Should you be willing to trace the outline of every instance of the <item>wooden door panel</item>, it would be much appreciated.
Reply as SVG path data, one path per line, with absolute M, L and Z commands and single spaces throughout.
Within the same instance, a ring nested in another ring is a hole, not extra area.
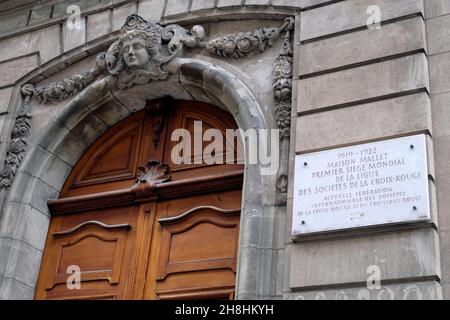
M 168 274 L 192 271 L 229 268 L 235 271 L 237 252 L 237 241 L 239 233 L 239 216 L 240 210 L 224 210 L 216 207 L 208 206 L 200 206 L 183 213 L 176 217 L 163 219 L 158 220 L 162 227 L 162 235 L 160 261 L 158 271 L 158 280 L 163 280 Z
M 211 299 L 230 299 L 234 296 L 235 288 L 235 273 L 229 269 L 208 270 L 171 274 L 163 281 L 158 281 L 156 289 L 156 298 L 162 300 L 181 300 L 186 299 L 190 300 Z
M 168 201 L 161 202 L 158 207 L 158 219 L 165 218 L 175 217 L 194 208 L 201 206 L 212 206 L 220 208 L 224 210 L 237 210 L 241 208 L 242 191 L 238 189 L 239 190 L 234 190 L 218 192 L 214 192 L 202 195 L 190 196 Z M 164 205 L 164 209 L 161 207 Z
M 234 295 L 238 245 L 241 198 L 240 190 L 209 194 L 168 201 L 159 205 L 157 211 L 157 220 L 159 240 L 157 241 L 159 250 L 158 258 L 153 258 L 159 261 L 152 267 L 156 267 L 154 295 L 159 299 L 228 299 Z
M 82 213 L 71 215 L 54 217 L 51 224 L 43 260 L 41 271 L 45 271 L 45 277 L 40 277 L 37 288 L 36 299 L 74 299 L 79 298 L 88 299 L 123 299 L 126 295 L 126 288 L 131 265 L 136 256 L 136 252 L 134 243 L 138 229 L 136 224 L 138 208 L 132 207 L 130 208 L 119 208 Z M 67 281 L 73 275 L 69 273 L 74 266 L 80 270 L 80 288 L 70 290 L 67 285 Z
M 85 227 L 78 228 L 71 230 L 51 234 L 54 239 L 54 243 L 56 254 L 56 271 L 53 280 L 47 284 L 47 289 L 53 289 L 56 284 L 65 284 L 67 280 L 67 271 L 69 267 L 75 265 L 79 267 L 81 272 L 81 282 L 106 280 L 111 284 L 115 284 L 119 283 L 127 233 L 132 226 L 128 224 L 118 225 L 106 225 L 96 221 L 92 221 Z
M 122 121 L 114 127 L 109 129 L 84 155 L 78 162 L 76 166 L 72 171 L 63 188 L 62 197 L 67 197 L 93 193 L 118 189 L 131 185 L 134 183 L 142 146 L 143 134 L 146 130 L 145 113 L 139 112 Z
M 191 139 L 190 150 L 190 155 L 188 163 L 175 163 L 173 160 L 172 152 L 180 142 L 186 141 L 186 137 L 179 138 L 179 141 L 172 141 L 172 135 L 168 134 L 166 139 L 165 148 L 164 162 L 168 164 L 174 179 L 183 179 L 196 176 L 205 176 L 219 172 L 238 170 L 243 168 L 243 160 L 244 149 L 239 140 L 235 137 L 227 141 L 227 129 L 238 129 L 232 115 L 221 109 L 204 103 L 195 102 L 183 102 L 178 108 L 176 113 L 173 118 L 169 127 L 169 133 L 174 131 L 180 129 L 186 130 Z M 209 129 L 216 129 L 221 132 L 222 142 L 222 148 L 215 150 L 214 156 L 224 161 L 216 164 L 210 164 L 214 161 L 209 156 L 209 152 L 204 153 L 206 147 L 216 140 L 210 137 L 212 141 L 202 141 L 203 134 Z M 202 122 L 202 131 L 199 136 L 195 134 L 194 125 L 196 121 Z M 234 163 L 227 164 L 227 158 L 234 159 Z M 233 146 L 231 150 L 227 150 L 227 142 L 229 146 Z M 181 153 L 179 161 L 184 157 Z M 195 148 L 196 143 L 201 148 Z

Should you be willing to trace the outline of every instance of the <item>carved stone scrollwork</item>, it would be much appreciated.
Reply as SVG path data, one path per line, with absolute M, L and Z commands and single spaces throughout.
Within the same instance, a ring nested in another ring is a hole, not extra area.
M 152 160 L 147 163 L 148 164 L 143 167 L 138 168 L 137 178 L 135 186 L 133 187 L 133 191 L 136 195 L 136 198 L 144 198 L 149 197 L 154 190 L 156 185 L 165 182 L 170 181 L 171 177 L 168 173 L 168 164 L 162 164 L 158 161 Z
M 11 140 L 7 150 L 6 156 L 1 174 L 0 175 L 0 189 L 4 189 L 9 190 L 12 184 L 13 180 L 24 157 L 28 144 L 28 140 L 31 130 L 31 110 L 30 103 L 34 90 L 34 86 L 30 85 L 26 85 L 22 87 L 21 92 L 24 98 L 23 103 L 16 118 L 14 126 L 11 133 Z

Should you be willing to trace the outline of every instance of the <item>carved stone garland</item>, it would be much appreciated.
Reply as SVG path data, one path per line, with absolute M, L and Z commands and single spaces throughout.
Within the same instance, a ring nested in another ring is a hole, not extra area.
M 280 131 L 280 165 L 277 177 L 277 196 L 276 200 L 278 205 L 285 205 L 287 201 L 288 179 L 288 168 L 289 150 L 290 136 L 291 120 L 292 98 L 293 57 L 290 31 L 287 31 L 281 51 L 276 60 L 274 71 L 274 81 L 273 85 L 275 104 L 275 112 L 277 124 Z
M 274 74 L 274 95 L 276 107 L 275 112 L 281 139 L 281 158 L 277 181 L 277 203 L 283 206 L 286 202 L 288 179 L 287 169 L 288 163 L 291 100 L 292 90 L 292 51 L 290 39 L 290 34 L 293 29 L 294 21 L 292 17 L 287 18 L 281 28 L 261 28 L 251 32 L 231 34 L 206 42 L 206 32 L 202 26 L 196 25 L 189 31 L 177 25 L 162 26 L 145 20 L 137 15 L 131 15 L 127 19 L 121 30 L 118 40 L 113 43 L 106 52 L 100 54 L 97 58 L 97 64 L 93 69 L 85 73 L 73 76 L 46 87 L 36 88 L 31 84 L 27 84 L 22 87 L 23 104 L 16 119 L 11 135 L 11 140 L 0 177 L 0 189 L 9 189 L 26 152 L 27 144 L 31 129 L 31 99 L 35 98 L 38 102 L 45 104 L 51 102 L 60 101 L 76 95 L 98 78 L 103 75 L 110 86 L 120 90 L 147 83 L 151 81 L 168 79 L 169 73 L 162 68 L 175 57 L 181 53 L 184 47 L 204 49 L 211 54 L 227 58 L 243 58 L 256 51 L 264 51 L 268 46 L 272 46 L 282 33 L 286 34 L 282 51 L 276 60 Z

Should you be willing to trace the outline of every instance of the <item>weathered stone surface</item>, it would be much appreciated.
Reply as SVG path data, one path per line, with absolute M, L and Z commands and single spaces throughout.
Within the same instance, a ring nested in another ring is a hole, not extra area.
M 4 115 L 0 115 L 0 133 L 3 129 L 3 127 L 5 123 L 6 118 L 6 114 L 2 114 Z M 2 143 L 1 139 L 0 141 L 0 145 Z
M 13 89 L 13 87 L 9 87 L 9 88 L 0 89 L 0 114 L 3 113 L 7 112 L 8 110 L 10 100 Z
M 437 202 L 439 218 L 439 223 L 440 229 L 446 230 L 450 230 L 450 200 L 448 196 L 450 192 L 450 164 L 448 160 L 450 156 L 450 131 L 449 127 L 450 123 L 450 118 L 448 112 L 448 102 L 450 97 L 449 93 L 444 94 L 432 97 L 432 106 L 433 122 L 435 135 L 433 136 L 436 174 L 436 184 Z
M 45 4 L 40 6 L 36 6 L 31 12 L 29 20 L 29 25 L 38 24 L 44 22 L 50 18 L 50 16 L 52 9 L 52 5 L 45 5 Z
M 245 3 L 246 6 L 257 5 L 268 5 L 269 3 L 269 1 L 267 0 L 246 0 Z
M 441 263 L 442 275 L 441 280 L 444 296 L 447 300 L 450 293 L 450 232 L 449 228 L 444 230 L 440 230 L 439 234 L 440 238 L 440 247 Z
M 110 11 L 106 10 L 98 13 L 92 14 L 87 17 L 87 43 L 98 38 L 106 35 L 110 32 L 111 28 L 110 23 Z
M 348 144 L 397 135 L 417 132 L 421 131 L 432 130 L 430 101 L 426 92 L 402 97 L 371 103 L 314 114 L 302 116 L 297 118 L 297 125 L 296 152 L 301 153 L 335 146 Z
M 95 116 L 102 120 L 106 124 L 109 126 L 113 126 L 118 122 L 131 114 L 130 110 L 129 110 L 121 103 L 117 100 L 110 96 L 104 100 L 100 103 L 93 106 L 89 106 L 89 108 Z
M 50 218 L 49 216 L 44 214 L 29 206 L 16 203 L 10 203 L 5 212 L 4 218 L 0 227 L 0 237 L 4 237 L 17 240 L 23 241 L 29 244 L 33 247 L 40 250 L 44 249 Z
M 450 37 L 450 15 L 441 16 L 427 20 L 427 28 L 429 51 L 429 55 L 450 51 L 450 45 L 448 40 Z
M 301 17 L 301 33 L 300 38 L 302 41 L 336 33 L 355 28 L 366 26 L 370 16 L 367 12 L 368 6 L 379 6 L 381 14 L 381 20 L 384 21 L 409 15 L 417 13 L 423 13 L 423 0 L 350 0 L 348 1 L 342 1 L 326 6 L 302 12 Z M 319 21 L 322 23 L 317 23 Z
M 429 18 L 438 16 L 450 13 L 450 0 L 426 0 L 425 2 L 424 0 L 425 6 L 425 14 L 426 18 Z
M 433 122 L 434 134 L 433 136 L 437 137 L 450 138 L 450 114 L 449 109 L 450 93 L 445 93 L 441 94 L 431 95 Z
M 432 281 L 434 282 L 415 282 L 392 285 L 383 285 L 378 288 L 369 288 L 365 286 L 354 288 L 341 288 L 343 289 L 309 291 L 296 293 L 290 293 L 284 298 L 291 300 L 442 300 L 442 290 L 441 286 L 438 282 Z
M 44 63 L 55 57 L 61 53 L 61 49 L 59 35 L 59 25 L 52 26 L 29 33 L 0 41 L 0 60 L 3 61 L 33 53 L 40 52 L 41 63 Z M 14 47 L 14 50 L 10 49 Z
M 236 6 L 241 6 L 242 2 L 242 0 L 219 0 L 217 6 L 219 8 L 229 7 Z
M 43 64 L 57 56 L 61 54 L 60 31 L 59 25 L 54 25 L 37 31 L 27 35 L 31 36 L 28 40 L 27 54 L 29 53 L 40 52 L 40 60 L 41 64 Z
M 187 13 L 189 9 L 189 5 L 190 1 L 188 0 L 167 0 L 166 8 L 164 14 L 164 16 L 171 16 L 173 15 Z
M 271 5 L 275 7 L 298 7 L 298 8 L 306 6 L 308 2 L 311 2 L 311 0 L 277 0 L 272 0 Z M 328 0 L 312 0 L 313 1 L 317 2 L 321 2 L 330 1 Z
M 136 3 L 131 3 L 127 4 L 113 9 L 112 28 L 112 32 L 113 31 L 121 30 L 120 29 L 126 20 L 127 17 L 137 12 L 137 8 Z
M 85 114 L 81 115 L 82 119 L 78 122 L 76 120 L 70 119 L 64 123 L 66 127 L 74 133 L 78 137 L 83 141 L 89 144 L 96 140 L 99 136 L 107 130 L 106 124 L 90 112 L 86 112 Z
M 85 0 L 71 0 L 70 3 L 65 2 L 67 1 L 62 1 L 54 4 L 53 17 L 58 17 L 67 16 L 72 13 L 71 11 L 67 12 L 70 5 L 75 5 L 79 7 L 82 13 L 88 11 L 86 10 L 92 9 L 99 6 L 99 1 Z
M 38 57 L 35 53 L 34 55 L 27 56 L 19 58 L 5 62 L 0 63 L 0 75 L 1 73 L 0 82 L 0 87 L 13 84 L 22 77 L 28 73 L 35 69 L 39 66 Z
M 4 277 L 18 280 L 27 285 L 31 287 L 35 285 L 38 275 L 42 253 L 43 252 L 37 249 L 22 241 L 13 240 L 15 241 L 11 241 L 11 246 L 9 252 L 9 256 L 7 260 L 8 264 L 4 273 Z
M 51 135 L 48 134 L 42 137 L 37 143 L 44 149 L 56 155 L 71 166 L 74 166 L 78 160 L 82 155 L 88 146 L 78 137 L 73 133 L 66 128 L 63 124 L 56 120 L 50 128 L 50 131 L 54 133 Z
M 438 250 L 438 234 L 432 229 L 418 229 L 414 230 L 365 237 L 313 242 L 298 243 L 292 247 L 290 271 L 290 286 L 297 289 L 310 287 L 352 283 L 366 283 L 368 276 L 368 267 L 377 266 L 380 270 L 381 279 L 385 281 L 426 277 L 440 277 L 440 264 Z
M 258 281 L 258 273 L 253 269 L 252 271 L 252 263 L 246 262 L 248 263 L 242 263 L 244 259 L 239 262 L 241 262 L 239 266 L 241 270 L 241 274 L 246 276 L 241 277 L 241 283 L 238 284 L 242 287 L 253 287 L 257 285 Z M 261 252 L 260 248 L 254 247 L 240 247 L 240 256 L 245 258 L 245 260 L 254 262 L 258 261 L 259 262 L 261 258 Z M 239 296 L 235 297 L 238 299 L 248 299 L 254 294 L 251 292 L 246 292 L 242 290 L 238 290 Z
M 27 10 L 25 11 L 19 11 L 15 13 L 2 14 L 0 17 L 0 33 L 3 34 L 7 34 L 12 33 L 18 30 L 23 29 L 25 28 L 28 20 L 29 15 L 29 11 Z
M 367 29 L 355 32 L 300 45 L 299 62 L 299 71 L 300 75 L 322 71 L 330 69 L 343 67 L 349 65 L 412 51 L 426 48 L 426 37 L 424 21 L 422 17 L 416 17 L 399 21 L 385 25 L 380 29 L 371 30 Z M 339 54 L 330 54 L 330 52 L 335 52 Z
M 27 184 L 16 189 L 26 190 L 23 192 L 19 193 L 11 193 L 9 201 L 21 203 L 29 205 L 39 211 L 43 213 L 47 213 L 48 211 L 47 202 L 50 200 L 54 200 L 58 198 L 59 192 L 44 182 L 37 178 L 33 177 L 27 177 L 23 174 L 24 179 L 21 180 L 26 182 Z M 14 184 L 18 184 L 21 182 L 20 179 L 15 179 Z M 19 174 L 15 177 L 18 178 Z
M 68 51 L 75 48 L 85 44 L 86 38 L 86 18 L 81 18 L 79 28 L 74 28 L 71 24 L 70 27 L 67 23 L 63 24 L 63 41 L 64 51 Z
M 164 7 L 163 3 L 159 0 L 144 0 L 139 2 L 138 7 L 138 14 L 148 21 L 159 22 L 161 19 L 163 13 Z
M 38 168 L 34 168 L 28 172 L 33 172 L 34 176 L 38 178 L 56 190 L 60 190 L 63 186 L 66 179 L 72 170 L 72 166 L 67 163 L 39 146 L 34 146 L 34 152 L 36 153 L 33 157 L 33 162 L 36 162 L 38 164 Z M 20 169 L 27 171 L 28 167 L 24 161 L 23 167 Z
M 9 278 L 4 277 L 0 279 L 0 283 L 2 283 L 0 290 L 0 300 L 32 300 L 34 296 L 34 288 L 26 285 L 17 280 Z
M 276 296 L 278 296 L 282 297 L 284 289 L 284 281 L 285 259 L 285 249 L 279 249 L 281 250 L 277 250 L 277 257 L 276 261 L 277 265 L 276 270 L 276 277 L 275 282 L 272 286 L 276 287 L 275 288 Z M 272 282 L 273 283 L 273 279 Z
M 208 9 L 214 8 L 215 2 L 215 0 L 193 0 L 190 11 L 195 11 L 199 10 Z
M 324 108 L 373 99 L 379 97 L 421 89 L 425 90 L 429 85 L 427 58 L 423 53 L 413 55 L 359 67 L 337 72 L 304 79 L 299 81 L 298 100 L 298 112 L 310 111 Z
M 430 79 L 430 89 L 432 94 L 438 94 L 450 91 L 450 52 L 431 56 L 429 57 Z

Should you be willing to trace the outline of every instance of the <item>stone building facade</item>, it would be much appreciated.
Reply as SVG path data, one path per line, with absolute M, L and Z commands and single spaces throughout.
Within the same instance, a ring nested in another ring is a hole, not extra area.
M 229 111 L 241 129 L 281 129 L 280 168 L 275 175 L 263 175 L 261 165 L 248 164 L 245 169 L 235 298 L 240 299 L 450 299 L 450 215 L 448 192 L 450 188 L 450 113 L 447 105 L 450 101 L 450 0 L 148 0 L 44 1 L 22 0 L 1 2 L 0 8 L 0 159 L 2 163 L 0 233 L 0 299 L 33 299 L 51 218 L 47 202 L 57 199 L 67 178 L 83 154 L 103 133 L 123 119 L 144 108 L 148 101 L 168 96 L 174 99 L 207 102 Z M 294 156 L 418 134 L 425 134 L 427 142 L 431 219 L 427 221 L 322 234 L 296 239 L 292 238 Z M 120 36 L 122 25 L 136 15 L 162 26 L 176 25 L 168 39 L 173 47 L 149 78 L 131 84 L 126 78 L 123 85 L 110 86 L 107 79 L 122 82 L 109 66 L 108 55 L 103 55 Z M 368 287 L 372 266 L 378 267 L 380 286 Z M 253 42 L 238 42 L 250 38 Z

